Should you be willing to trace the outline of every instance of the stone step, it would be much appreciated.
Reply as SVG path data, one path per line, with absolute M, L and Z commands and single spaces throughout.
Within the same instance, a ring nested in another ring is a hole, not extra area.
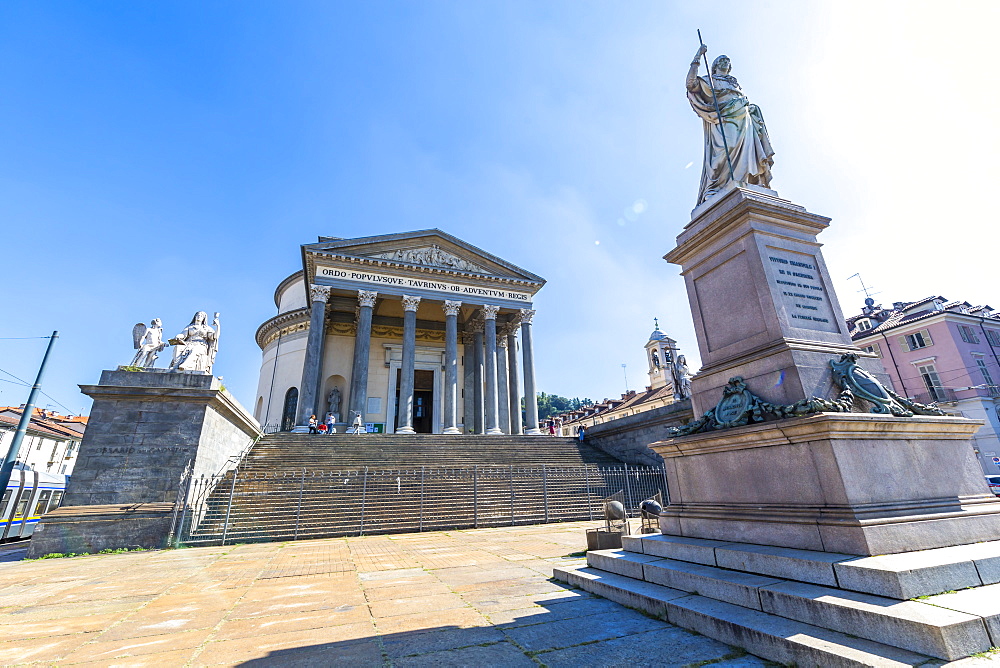
M 615 549 L 590 551 L 586 554 L 588 566 L 606 571 L 687 592 L 694 593 L 758 610 L 762 609 L 758 590 L 762 587 L 782 581 L 771 577 L 725 570 L 710 566 L 634 553 Z
M 630 552 L 731 569 L 856 591 L 901 600 L 1000 582 L 1000 541 L 871 557 L 860 557 L 852 555 L 664 535 L 623 536 L 623 549 Z
M 992 645 L 983 619 L 975 615 L 946 609 L 918 601 L 904 601 L 806 583 L 781 580 L 773 577 L 631 552 L 623 550 L 591 550 L 587 555 L 588 566 L 611 573 L 761 611 L 879 642 L 886 643 L 938 658 L 952 660 L 986 650 Z
M 763 611 L 879 642 L 886 643 L 945 660 L 954 660 L 987 650 L 992 646 L 982 617 L 916 601 L 902 601 L 861 593 L 798 582 L 783 582 L 761 588 L 760 593 Z
M 938 607 L 978 616 L 983 619 L 993 647 L 1000 647 L 1000 584 L 993 584 L 975 588 L 923 598 L 922 602 Z
M 697 595 L 691 594 L 591 568 L 570 569 L 556 568 L 553 572 L 554 578 L 593 593 L 641 610 L 671 623 L 729 644 L 741 647 L 758 656 L 787 665 L 860 668 L 873 666 L 886 667 L 916 666 L 930 662 L 930 657 L 873 641 L 855 637 L 794 620 Z

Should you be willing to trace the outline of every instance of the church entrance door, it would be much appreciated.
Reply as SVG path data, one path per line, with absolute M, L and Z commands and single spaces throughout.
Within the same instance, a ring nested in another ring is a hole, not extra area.
M 433 433 L 434 418 L 433 414 L 434 398 L 434 371 L 417 369 L 414 373 L 414 394 L 413 427 L 416 433 Z M 401 383 L 401 370 L 397 369 L 397 377 L 395 402 L 396 408 L 394 422 L 394 431 L 398 431 L 400 422 L 399 397 L 399 390 Z

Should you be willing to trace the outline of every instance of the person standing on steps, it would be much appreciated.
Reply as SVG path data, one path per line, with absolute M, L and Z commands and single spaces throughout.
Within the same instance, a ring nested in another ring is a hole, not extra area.
M 308 421 L 309 433 L 312 434 L 318 434 L 319 432 L 317 427 L 318 423 L 317 419 L 315 415 L 311 415 Z
M 325 423 L 327 428 L 326 433 L 331 435 L 335 431 L 334 427 L 336 420 L 334 414 L 329 411 L 325 419 Z
M 582 444 L 584 442 L 586 429 L 584 425 L 580 425 L 577 430 L 578 442 Z

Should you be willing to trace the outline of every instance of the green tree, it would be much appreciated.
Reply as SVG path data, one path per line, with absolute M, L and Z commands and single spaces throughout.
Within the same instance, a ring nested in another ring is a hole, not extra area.
M 585 406 L 594 404 L 589 398 L 568 398 L 543 392 L 539 392 L 537 396 L 538 402 L 538 411 L 539 420 L 543 420 L 555 415 L 571 410 L 575 410 Z M 524 408 L 524 401 L 522 397 L 522 412 Z

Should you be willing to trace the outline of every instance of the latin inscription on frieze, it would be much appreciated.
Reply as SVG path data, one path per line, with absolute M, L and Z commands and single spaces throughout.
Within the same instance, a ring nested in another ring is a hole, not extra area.
M 444 293 L 453 297 L 461 296 L 468 297 L 493 298 L 527 303 L 531 302 L 531 293 L 507 289 L 501 287 L 493 288 L 414 277 L 408 277 L 355 270 L 357 269 L 321 266 L 316 268 L 316 277 L 361 284 L 376 290 L 380 288 L 415 289 Z
M 816 262 L 811 256 L 801 255 L 791 255 L 786 251 L 770 248 L 768 258 L 772 276 L 792 326 L 811 330 L 833 332 L 838 330 L 830 303 Z

